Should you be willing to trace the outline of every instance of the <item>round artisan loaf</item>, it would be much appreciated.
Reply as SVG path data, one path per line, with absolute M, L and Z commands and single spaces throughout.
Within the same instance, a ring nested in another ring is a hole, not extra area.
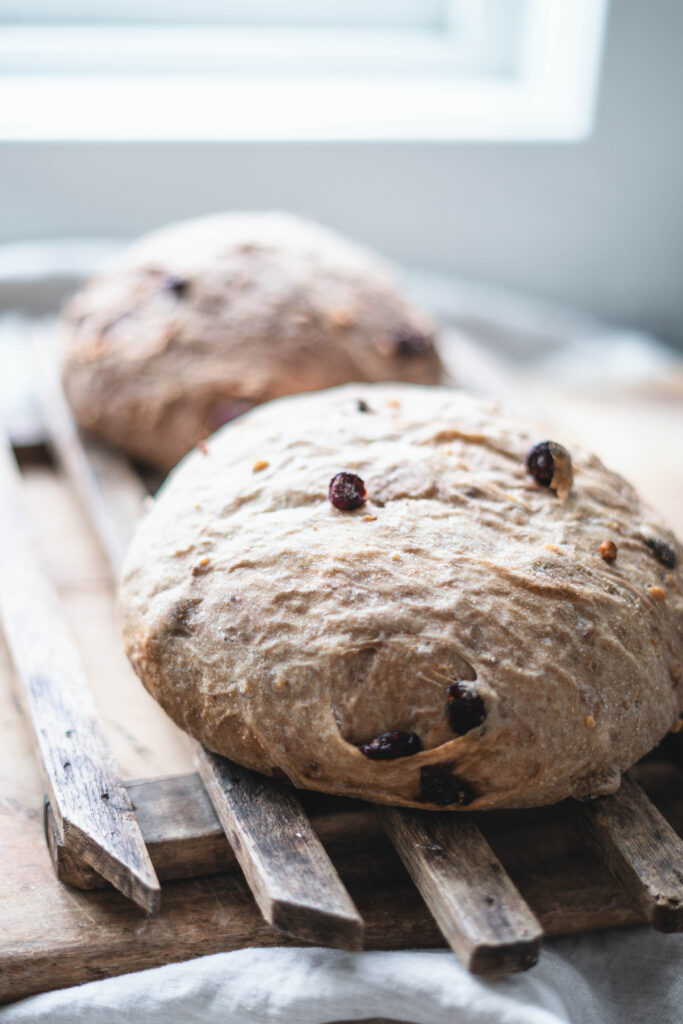
M 173 719 L 205 745 L 251 768 L 311 788 L 388 803 L 453 808 L 523 807 L 611 792 L 619 786 L 620 774 L 652 747 L 678 720 L 683 679 L 683 584 L 677 541 L 627 483 L 586 452 L 545 442 L 492 404 L 451 388 L 398 385 L 351 385 L 271 402 L 221 430 L 174 471 L 136 535 L 125 565 L 121 593 L 126 649 L 140 679 Z
M 64 316 L 64 387 L 79 424 L 90 433 L 163 470 L 169 469 L 202 438 L 254 405 L 285 394 L 313 390 L 355 380 L 401 380 L 432 384 L 440 380 L 441 366 L 433 341 L 434 324 L 403 297 L 390 268 L 368 251 L 319 226 L 280 212 L 218 215 L 169 226 L 142 238 L 107 272 L 94 279 L 69 303 Z

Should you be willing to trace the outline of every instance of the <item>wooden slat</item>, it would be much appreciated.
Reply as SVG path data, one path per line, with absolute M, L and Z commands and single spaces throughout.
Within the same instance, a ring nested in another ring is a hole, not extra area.
M 591 801 L 582 806 L 580 824 L 614 875 L 627 891 L 654 929 L 665 932 L 683 931 L 683 843 L 672 827 L 637 784 L 625 775 L 618 793 Z
M 236 869 L 237 861 L 198 773 L 179 775 L 124 783 L 134 808 L 140 828 L 157 875 L 161 881 L 200 877 Z M 376 845 L 382 834 L 373 806 L 354 800 L 304 793 L 300 794 L 306 814 L 318 837 L 326 848 L 337 854 L 368 849 Z M 89 867 L 76 860 L 61 842 L 47 803 L 45 829 L 55 871 L 61 881 L 81 889 L 96 889 L 106 886 L 106 881 Z
M 65 845 L 77 856 L 95 868 L 118 889 L 148 911 L 158 910 L 161 891 L 125 789 L 118 777 L 78 653 L 62 613 L 56 593 L 37 563 L 25 527 L 25 513 L 22 505 L 20 476 L 6 438 L 0 435 L 0 606 L 4 627 L 21 686 L 23 699 L 44 769 L 56 824 Z
M 129 535 L 142 505 L 142 491 L 138 478 L 126 464 L 112 456 L 109 465 L 98 468 L 98 457 L 89 446 L 85 454 L 59 386 L 43 390 L 43 401 L 52 436 L 64 464 L 69 472 L 99 534 L 106 551 L 117 573 Z M 676 901 L 681 896 L 676 894 L 672 875 L 667 879 L 646 877 L 642 872 L 631 870 L 628 866 L 634 855 L 633 849 L 627 857 L 617 842 L 599 844 L 600 850 L 618 877 L 645 909 L 655 926 L 669 929 L 678 928 L 678 911 Z M 601 830 L 606 836 L 619 835 L 619 807 L 610 803 L 602 807 L 600 818 Z M 471 821 L 468 827 L 470 842 L 486 846 L 485 840 Z M 126 507 L 125 515 L 111 515 L 109 510 Z
M 217 814 L 264 918 L 279 929 L 312 942 L 347 949 L 361 949 L 363 942 L 363 922 L 296 797 L 284 784 L 252 772 L 198 746 L 199 770 Z
M 543 932 L 539 923 L 515 887 L 474 821 L 459 814 L 416 811 L 386 807 L 380 811 L 384 828 L 453 951 L 471 972 L 489 976 L 525 970 L 537 963 Z
M 246 773 L 238 794 L 233 781 L 225 772 L 223 760 L 197 746 L 200 771 L 220 820 L 266 920 L 278 927 L 308 940 L 349 948 L 361 948 L 363 927 L 361 919 L 324 850 L 295 798 L 276 783 L 267 785 Z M 50 439 L 88 514 L 115 574 L 119 575 L 123 556 L 144 505 L 139 479 L 121 458 L 114 473 L 111 464 L 100 473 L 91 444 L 83 442 L 75 425 L 48 357 L 38 349 L 41 365 L 40 395 Z M 272 843 L 274 822 L 279 821 L 279 844 Z M 127 511 L 125 515 L 112 513 L 123 506 Z M 292 860 L 287 869 L 284 853 Z

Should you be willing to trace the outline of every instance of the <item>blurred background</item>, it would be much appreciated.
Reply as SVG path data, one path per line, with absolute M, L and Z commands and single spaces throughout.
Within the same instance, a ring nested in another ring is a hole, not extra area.
M 0 308 L 1 403 L 7 408 L 27 371 L 16 316 L 54 315 L 64 299 L 126 240 L 170 221 L 221 210 L 281 208 L 310 217 L 368 244 L 403 266 L 412 290 L 461 341 L 446 351 L 454 378 L 544 415 L 561 409 L 561 389 L 571 388 L 567 418 L 574 433 L 642 484 L 652 476 L 652 429 L 677 460 L 681 430 L 683 319 L 683 123 L 681 119 L 683 8 L 678 0 L 380 0 L 0 0 Z M 678 510 L 678 494 L 664 495 L 659 506 Z M 590 397 L 592 414 L 576 411 Z
M 683 5 L 675 0 L 336 0 L 0 0 L 0 243 L 42 239 L 129 237 L 173 219 L 224 209 L 281 207 L 319 219 L 413 267 L 511 288 L 572 305 L 683 346 L 682 63 Z

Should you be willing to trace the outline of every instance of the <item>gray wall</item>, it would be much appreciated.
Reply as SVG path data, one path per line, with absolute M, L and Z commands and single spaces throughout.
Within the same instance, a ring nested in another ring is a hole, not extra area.
M 81 235 L 129 236 L 170 219 L 222 208 L 283 206 L 319 218 L 411 264 L 517 287 L 572 303 L 683 345 L 683 57 L 683 0 L 611 0 L 595 132 L 588 142 L 561 144 L 224 144 L 0 144 L 0 240 Z

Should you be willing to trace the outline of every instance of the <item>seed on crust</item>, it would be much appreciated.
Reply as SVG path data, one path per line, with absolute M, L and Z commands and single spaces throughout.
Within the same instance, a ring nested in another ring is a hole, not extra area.
M 451 773 L 448 767 L 440 765 L 430 765 L 420 768 L 420 793 L 419 800 L 441 806 L 456 804 L 467 807 L 475 798 L 475 793 L 469 784 Z
M 618 549 L 614 542 L 610 539 L 606 539 L 600 544 L 598 549 L 603 560 L 609 562 L 613 562 L 616 558 Z
M 365 504 L 367 494 L 364 482 L 359 476 L 346 472 L 340 472 L 330 480 L 328 492 L 328 499 L 335 508 L 342 510 L 355 510 Z
M 252 471 L 255 472 L 259 472 L 263 470 L 269 466 L 269 462 L 264 459 L 259 459 L 253 464 Z
M 527 453 L 525 462 L 527 470 L 541 486 L 547 487 L 555 491 L 560 499 L 564 500 L 569 494 L 573 481 L 573 473 L 570 455 L 562 445 L 552 441 L 545 441 L 537 444 Z
M 595 719 L 592 715 L 588 715 L 585 719 L 585 727 L 588 729 L 594 729 L 596 724 Z
M 486 718 L 486 710 L 483 699 L 464 681 L 455 681 L 446 688 L 447 700 L 446 710 L 452 730 L 459 735 L 463 735 L 483 723 Z
M 391 760 L 416 754 L 422 750 L 422 744 L 417 733 L 411 732 L 393 731 L 395 732 L 385 732 L 367 743 L 358 745 L 360 752 L 370 759 L 377 760 Z
M 649 586 L 648 589 L 649 596 L 656 602 L 663 602 L 666 598 L 666 591 L 662 587 L 656 586 Z

